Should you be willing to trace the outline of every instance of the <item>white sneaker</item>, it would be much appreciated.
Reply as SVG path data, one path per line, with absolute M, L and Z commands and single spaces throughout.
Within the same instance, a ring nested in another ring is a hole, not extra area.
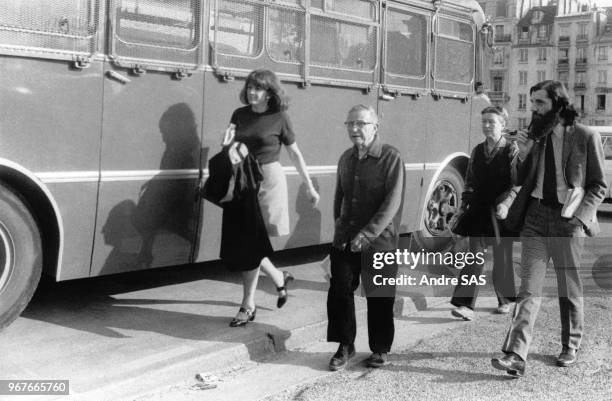
M 456 317 L 461 318 L 464 320 L 468 321 L 472 321 L 474 317 L 474 311 L 471 309 L 465 306 L 461 306 L 457 308 L 456 308 L 451 311 L 451 314 Z

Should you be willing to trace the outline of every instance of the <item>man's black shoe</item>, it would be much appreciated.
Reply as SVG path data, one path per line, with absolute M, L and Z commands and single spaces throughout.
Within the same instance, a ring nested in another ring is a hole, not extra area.
M 556 361 L 557 366 L 564 367 L 568 367 L 576 363 L 577 359 L 577 350 L 573 348 L 566 347 L 564 346 L 562 351 Z
M 344 344 L 340 344 L 340 345 L 336 353 L 334 354 L 329 363 L 329 369 L 332 371 L 336 371 L 344 369 L 347 365 L 349 359 L 355 355 L 355 348 L 353 344 L 348 345 Z
M 525 368 L 526 366 L 525 361 L 521 359 L 521 357 L 514 353 L 509 353 L 500 358 L 493 358 L 491 361 L 493 367 L 500 370 L 504 370 L 510 375 L 516 377 L 520 377 L 524 375 Z
M 367 367 L 374 368 L 379 368 L 387 364 L 387 353 L 382 353 L 374 352 L 367 358 L 364 361 Z

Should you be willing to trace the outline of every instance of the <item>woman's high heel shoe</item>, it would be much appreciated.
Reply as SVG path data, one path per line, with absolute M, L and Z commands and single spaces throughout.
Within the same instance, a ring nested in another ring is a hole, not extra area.
M 284 291 L 284 295 L 279 295 L 277 302 L 277 307 L 280 308 L 287 302 L 288 295 L 287 286 L 288 282 L 294 280 L 294 276 L 287 272 L 283 272 L 283 286 L 279 287 L 277 287 L 277 290 L 280 294 L 280 292 Z
M 231 327 L 238 327 L 245 326 L 248 322 L 253 321 L 255 320 L 256 314 L 256 307 L 252 310 L 242 307 L 240 307 L 239 311 L 237 316 L 233 318 L 229 325 Z M 241 320 L 238 316 L 242 313 L 244 314 L 246 318 L 242 319 Z

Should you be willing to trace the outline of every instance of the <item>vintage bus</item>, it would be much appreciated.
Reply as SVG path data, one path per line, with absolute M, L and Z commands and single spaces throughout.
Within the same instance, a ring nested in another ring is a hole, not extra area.
M 292 101 L 289 113 L 321 200 L 318 209 L 310 208 L 295 168 L 286 167 L 292 213 L 292 233 L 273 242 L 276 250 L 329 242 L 333 231 L 332 206 L 337 161 L 342 151 L 350 146 L 343 123 L 348 108 L 357 103 L 375 105 L 382 119 L 381 136 L 402 151 L 407 174 L 403 227 L 425 248 L 443 245 L 448 223 L 458 205 L 470 148 L 480 139 L 479 113 L 483 106 L 472 99 L 474 82 L 478 79 L 489 36 L 482 11 L 474 0 L 27 0 L 5 0 L 0 10 L 0 329 L 14 320 L 30 300 L 42 273 L 65 280 L 204 261 L 219 258 L 221 209 L 198 197 L 201 182 L 207 178 L 207 160 L 220 149 L 221 136 L 234 109 L 240 106 L 238 95 L 248 72 L 258 67 L 276 71 Z

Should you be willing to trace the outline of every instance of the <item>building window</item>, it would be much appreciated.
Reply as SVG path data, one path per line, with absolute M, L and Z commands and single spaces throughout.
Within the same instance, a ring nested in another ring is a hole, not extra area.
M 584 108 L 585 96 L 583 95 L 576 95 L 575 99 L 575 103 L 574 105 L 577 110 L 581 112 L 584 112 Z
M 520 35 L 520 39 L 527 40 L 529 39 L 529 27 L 524 26 L 524 27 L 521 28 Z
M 599 46 L 597 50 L 598 52 L 598 60 L 606 60 L 608 59 L 607 52 L 607 46 Z
M 576 62 L 587 63 L 586 52 L 587 49 L 583 47 L 579 47 L 581 48 L 577 48 L 577 51 Z
M 606 95 L 604 94 L 601 94 L 597 95 L 597 110 L 598 110 L 602 111 L 606 109 Z
M 598 83 L 601 84 L 606 84 L 607 82 L 607 70 L 601 70 L 599 71 L 598 72 Z
M 499 65 L 504 64 L 505 56 L 505 48 L 501 47 L 502 48 L 496 48 L 495 50 L 494 57 L 494 61 L 493 59 L 494 64 Z
M 531 23 L 533 24 L 537 24 L 541 22 L 544 16 L 544 12 L 539 10 L 533 12 L 532 17 Z
M 493 91 L 496 92 L 502 92 L 503 90 L 503 77 L 501 76 L 494 76 L 492 82 L 493 80 Z
M 496 3 L 496 17 L 507 17 L 507 8 L 506 1 L 504 0 L 498 0 Z
M 538 27 L 537 36 L 539 38 L 546 38 L 547 36 L 547 28 L 549 28 L 545 25 L 541 25 Z
M 519 85 L 527 85 L 527 71 L 519 71 Z
M 542 81 L 546 80 L 546 72 L 544 71 L 537 71 L 537 80 L 538 82 L 542 82 Z
M 547 57 L 547 49 L 544 47 L 540 47 L 542 48 L 538 48 L 538 61 L 546 61 Z
M 520 53 L 519 62 L 525 63 L 528 62 L 528 49 L 520 49 Z
M 525 94 L 519 94 L 518 97 L 518 109 L 521 110 L 526 110 L 527 100 L 527 95 Z
M 527 119 L 525 118 L 518 118 L 518 129 L 526 129 L 527 127 Z

